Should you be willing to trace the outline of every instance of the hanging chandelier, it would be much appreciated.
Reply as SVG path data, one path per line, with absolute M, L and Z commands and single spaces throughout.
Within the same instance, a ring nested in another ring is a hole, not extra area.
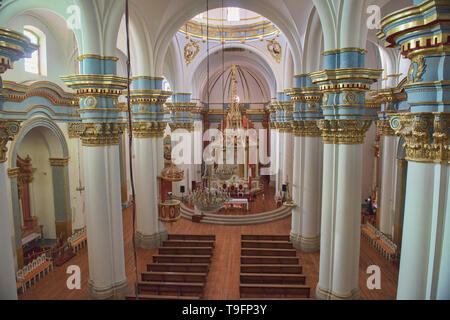
M 223 165 L 219 165 L 215 170 L 215 175 L 219 180 L 226 181 L 230 180 L 235 173 L 235 171 L 236 167 L 233 165 L 221 164 Z
M 202 186 L 194 190 L 189 197 L 190 202 L 193 203 L 196 208 L 202 212 L 211 213 L 216 212 L 222 208 L 224 204 L 230 200 L 230 194 L 218 189 L 212 189 L 211 187 L 212 169 L 214 165 L 214 160 L 212 157 L 204 160 L 205 168 L 203 178 L 202 180 L 206 180 L 206 186 L 202 184 Z M 206 0 L 207 24 L 206 23 L 207 63 L 207 92 L 208 108 L 209 106 L 210 99 L 209 80 L 210 75 L 209 38 L 209 5 L 208 0 Z M 223 173 L 223 177 L 227 178 L 229 174 L 229 178 L 223 180 L 228 180 L 233 175 L 229 169 L 220 170 L 220 169 L 213 172 L 217 175 Z

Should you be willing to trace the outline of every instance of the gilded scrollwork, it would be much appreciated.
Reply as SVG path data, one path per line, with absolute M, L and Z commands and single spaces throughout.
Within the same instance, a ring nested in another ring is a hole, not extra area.
M 8 150 L 6 146 L 8 142 L 13 140 L 15 136 L 19 131 L 20 127 L 20 122 L 16 121 L 4 120 L 0 120 L 0 163 L 6 162 L 7 158 L 7 154 Z
M 364 142 L 365 134 L 369 128 L 372 120 L 364 119 L 338 119 L 328 120 L 322 119 L 318 121 L 318 126 L 322 133 L 323 143 L 328 144 L 361 144 Z
M 293 132 L 295 136 L 308 137 L 319 137 L 321 136 L 321 132 L 318 126 L 317 125 L 317 121 L 315 120 L 294 120 L 292 125 L 293 127 Z
M 187 43 L 184 48 L 184 58 L 186 62 L 186 65 L 189 65 L 200 51 L 200 48 L 199 41 L 195 41 L 191 39 L 190 42 Z
M 282 48 L 280 44 L 274 39 L 270 40 L 267 40 L 267 48 L 270 53 L 277 63 L 280 63 L 282 55 Z
M 405 159 L 409 161 L 420 162 L 449 163 L 450 159 L 449 142 L 449 129 L 448 124 L 450 120 L 450 113 L 443 112 L 441 113 L 413 113 L 393 114 L 390 120 L 390 124 L 395 133 L 403 137 L 406 142 L 402 145 L 405 149 L 406 155 Z
M 125 127 L 125 123 L 75 123 L 69 125 L 69 132 L 72 131 L 72 136 L 76 136 L 80 137 L 84 146 L 101 146 L 118 145 L 120 141 L 120 138 L 124 131 Z
M 142 122 L 133 122 L 133 134 L 135 138 L 146 138 L 159 137 L 163 137 L 164 131 L 167 124 L 166 122 L 156 121 L 144 121 Z

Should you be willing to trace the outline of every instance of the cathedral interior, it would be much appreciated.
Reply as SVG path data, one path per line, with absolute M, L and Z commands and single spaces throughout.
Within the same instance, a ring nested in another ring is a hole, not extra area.
M 0 300 L 236 300 L 240 299 L 311 300 L 450 300 L 450 156 L 449 139 L 450 103 L 450 1 L 444 0 L 92 0 L 2 0 L 0 4 Z

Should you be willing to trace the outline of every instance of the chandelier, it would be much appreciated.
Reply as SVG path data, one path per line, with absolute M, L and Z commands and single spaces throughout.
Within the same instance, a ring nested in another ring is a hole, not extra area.
M 206 180 L 206 186 L 204 185 L 194 190 L 189 197 L 190 202 L 194 204 L 196 208 L 203 212 L 211 213 L 216 212 L 222 208 L 224 204 L 230 200 L 230 194 L 218 189 L 212 189 L 211 187 L 212 169 L 214 165 L 214 161 L 213 157 L 211 157 L 205 160 L 205 167 L 206 169 L 203 176 L 203 180 Z M 207 94 L 208 106 L 209 108 L 210 96 L 209 84 L 210 80 L 210 65 L 209 42 L 209 5 L 208 0 L 206 0 L 207 24 L 206 37 L 207 41 Z M 215 175 L 220 175 L 224 178 L 231 178 L 234 172 L 228 168 L 222 167 L 215 171 Z
M 235 169 L 236 169 L 234 165 L 219 165 L 215 170 L 215 175 L 219 180 L 226 181 L 230 180 L 231 178 L 235 173 Z

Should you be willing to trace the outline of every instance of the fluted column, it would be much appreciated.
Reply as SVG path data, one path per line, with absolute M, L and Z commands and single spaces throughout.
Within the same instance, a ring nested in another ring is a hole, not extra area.
M 94 55 L 84 55 L 77 58 L 80 62 L 80 75 L 61 77 L 68 87 L 73 88 L 79 97 L 81 122 L 75 130 L 82 140 L 86 198 L 86 220 L 89 267 L 88 293 L 91 298 L 95 299 L 120 298 L 128 291 L 128 283 L 125 273 L 120 177 L 120 160 L 119 143 L 126 124 L 117 120 L 123 115 L 118 103 L 118 97 L 127 86 L 127 80 L 116 76 L 116 68 L 117 58 Z
M 316 122 L 322 118 L 321 102 L 322 98 L 319 88 L 312 83 L 309 75 L 297 75 L 295 79 L 296 88 L 286 91 L 287 95 L 290 96 L 295 105 L 293 122 L 294 142 L 294 150 L 293 161 L 294 165 L 292 186 L 293 200 L 295 206 L 292 213 L 292 222 L 290 236 L 291 241 L 294 247 L 306 252 L 314 252 L 319 250 L 320 246 L 320 223 L 322 184 L 322 153 L 323 147 L 321 141 L 321 134 Z
M 381 30 L 378 35 L 385 43 L 387 47 L 399 47 L 403 56 L 412 60 L 408 75 L 408 82 L 404 85 L 408 103 L 411 107 L 410 111 L 391 116 L 390 124 L 397 134 L 402 136 L 405 142 L 404 146 L 408 163 L 403 231 L 397 295 L 397 299 L 450 299 L 450 207 L 448 187 L 450 178 L 449 126 L 450 116 L 450 75 L 447 71 L 450 67 L 450 54 L 448 1 L 440 0 L 415 1 L 416 5 L 393 13 L 381 20 Z
M 319 127 L 321 131 L 324 145 L 323 158 L 323 180 L 321 230 L 320 261 L 319 280 L 316 290 L 316 297 L 322 299 L 357 299 L 360 295 L 358 280 L 359 270 L 360 227 L 362 174 L 362 146 L 366 132 L 375 116 L 365 105 L 365 91 L 369 90 L 371 84 L 381 75 L 381 70 L 364 69 L 365 50 L 357 48 L 345 48 L 324 53 L 324 71 L 310 73 L 313 83 L 318 84 L 323 94 L 323 111 L 324 119 L 319 121 Z
M 162 140 L 167 122 L 162 106 L 170 95 L 171 92 L 162 91 L 162 86 L 163 78 L 159 77 L 141 76 L 132 79 L 130 94 L 133 108 L 133 121 L 134 151 L 135 155 L 134 164 L 135 172 L 134 176 L 135 180 L 136 202 L 136 245 L 145 249 L 149 249 L 157 247 L 161 245 L 163 241 L 167 239 L 167 230 L 164 223 L 158 220 L 158 206 L 159 202 L 158 177 L 162 170 L 163 156 Z
M 17 294 L 15 272 L 15 266 L 12 245 L 11 223 L 9 215 L 9 200 L 7 196 L 7 185 L 9 182 L 6 163 L 8 150 L 7 145 L 14 137 L 18 132 L 20 127 L 19 122 L 2 119 L 0 113 L 0 214 L 0 300 L 17 300 Z M 28 56 L 38 48 L 35 45 L 30 43 L 29 39 L 22 34 L 11 30 L 0 28 L 0 75 L 13 67 L 14 62 Z M 4 101 L 0 95 L 0 110 Z M 2 88 L 2 78 L 0 77 L 0 92 Z M 17 244 L 22 239 L 15 239 Z M 13 222 L 18 224 L 18 221 Z

